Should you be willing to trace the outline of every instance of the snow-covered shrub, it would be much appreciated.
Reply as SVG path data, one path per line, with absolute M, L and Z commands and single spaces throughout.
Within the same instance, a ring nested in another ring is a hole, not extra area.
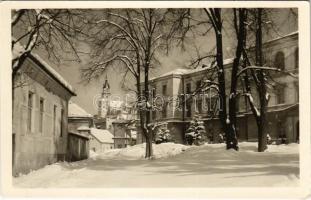
M 172 137 L 169 130 L 165 128 L 159 128 L 155 135 L 155 143 L 158 144 L 169 142 L 172 142 Z
M 192 144 L 199 145 L 202 143 L 202 139 L 203 137 L 206 133 L 204 125 L 204 123 L 199 117 L 195 116 L 193 120 L 190 122 L 190 126 L 189 127 L 186 131 L 185 137 L 186 137 L 187 144 L 192 145 Z

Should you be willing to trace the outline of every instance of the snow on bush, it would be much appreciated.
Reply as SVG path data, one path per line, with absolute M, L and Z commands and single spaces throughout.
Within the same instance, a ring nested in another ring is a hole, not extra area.
M 193 120 L 190 122 L 190 126 L 189 127 L 186 131 L 186 135 L 185 133 L 187 143 L 190 145 L 194 144 L 197 145 L 201 144 L 202 142 L 202 138 L 206 133 L 204 125 L 204 123 L 200 118 L 199 116 L 195 116 Z
M 112 157 L 120 157 L 130 159 L 143 159 L 145 155 L 145 148 L 146 144 L 144 142 L 143 144 L 135 145 L 127 148 L 110 150 L 104 153 L 99 155 L 97 158 Z M 162 143 L 160 144 L 154 144 L 152 145 L 154 158 L 164 158 L 176 155 L 181 153 L 190 147 L 181 144 L 169 143 Z

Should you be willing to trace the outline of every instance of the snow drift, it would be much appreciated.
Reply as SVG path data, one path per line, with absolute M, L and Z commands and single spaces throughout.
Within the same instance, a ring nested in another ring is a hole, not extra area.
M 109 158 L 113 157 L 127 159 L 144 159 L 145 155 L 145 148 L 146 144 L 144 143 L 142 144 L 136 145 L 121 149 L 115 149 L 107 151 L 104 153 L 96 157 L 98 158 Z M 154 144 L 152 145 L 153 149 L 153 157 L 156 158 L 164 158 L 176 155 L 181 153 L 190 147 L 181 144 L 169 143 L 162 143 L 160 144 Z

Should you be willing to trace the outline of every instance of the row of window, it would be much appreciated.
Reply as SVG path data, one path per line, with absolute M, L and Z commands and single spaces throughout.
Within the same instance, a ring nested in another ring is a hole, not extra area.
M 195 112 L 200 114 L 204 113 L 211 114 L 218 114 L 213 112 L 219 108 L 219 99 L 217 96 L 211 97 L 209 96 L 202 98 L 199 93 L 195 98 L 186 101 L 185 109 L 185 113 L 186 117 L 192 117 L 192 105 L 195 104 Z M 286 86 L 284 85 L 278 85 L 275 89 L 274 88 L 276 100 L 275 104 L 284 104 L 285 102 L 285 94 Z M 167 116 L 167 105 L 164 105 L 162 109 L 162 118 L 166 118 Z M 299 89 L 297 83 L 295 86 L 296 93 L 295 96 L 295 101 L 298 102 L 299 94 L 298 95 Z M 187 83 L 186 86 L 186 93 L 189 94 L 191 93 L 191 83 Z M 152 119 L 156 119 L 156 111 L 152 111 Z M 198 90 L 201 85 L 201 81 L 197 81 L 196 84 Z M 237 107 L 236 110 L 239 111 L 240 109 L 240 103 L 237 103 Z M 240 102 L 240 99 L 238 95 L 236 102 Z M 245 103 L 245 107 L 247 110 L 247 102 L 243 102 Z M 204 110 L 203 112 L 203 108 L 204 106 Z
M 33 131 L 33 127 L 32 124 L 37 122 L 34 121 L 34 113 L 33 115 L 35 96 L 33 92 L 29 91 L 28 96 L 28 104 L 27 123 L 27 129 L 30 133 L 31 132 Z M 44 121 L 45 103 L 45 99 L 41 97 L 39 99 L 39 132 L 42 133 L 44 128 Z M 56 127 L 57 107 L 55 104 L 53 107 L 53 133 L 56 134 Z M 64 114 L 64 109 L 61 109 L 61 113 L 60 128 L 60 137 L 62 137 L 64 128 L 63 126 Z

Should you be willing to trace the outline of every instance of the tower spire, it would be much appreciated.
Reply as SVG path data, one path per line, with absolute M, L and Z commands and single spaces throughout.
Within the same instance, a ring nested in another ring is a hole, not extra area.
M 103 89 L 102 94 L 105 95 L 109 95 L 110 93 L 110 86 L 108 80 L 107 75 L 106 73 L 105 81 L 103 85 Z
M 105 79 L 102 90 L 101 98 L 99 103 L 98 116 L 102 118 L 106 118 L 107 115 L 109 111 L 109 98 L 111 93 L 110 92 L 110 86 L 108 80 L 107 75 L 106 73 Z

